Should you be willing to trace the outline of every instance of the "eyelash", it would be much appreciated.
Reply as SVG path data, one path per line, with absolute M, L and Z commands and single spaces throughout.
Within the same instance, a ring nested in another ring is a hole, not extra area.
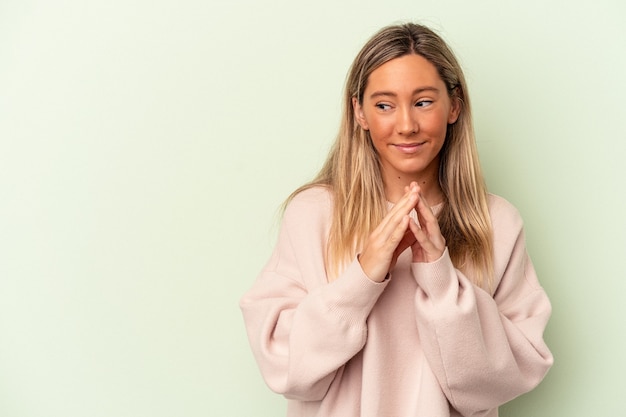
M 420 100 L 415 103 L 415 107 L 425 107 L 430 105 L 434 102 L 431 100 Z M 382 103 L 378 103 L 374 106 L 383 111 L 387 111 L 391 109 L 391 105 L 390 104 Z

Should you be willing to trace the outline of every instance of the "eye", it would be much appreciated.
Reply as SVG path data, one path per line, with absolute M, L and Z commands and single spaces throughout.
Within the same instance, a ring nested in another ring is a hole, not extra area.
M 429 106 L 434 102 L 431 100 L 420 100 L 416 102 L 415 106 L 418 107 L 425 107 Z
M 379 103 L 375 104 L 375 107 L 383 111 L 387 111 L 391 109 L 391 105 L 384 103 Z

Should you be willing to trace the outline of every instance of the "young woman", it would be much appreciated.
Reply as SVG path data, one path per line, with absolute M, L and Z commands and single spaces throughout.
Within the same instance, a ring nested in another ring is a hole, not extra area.
M 441 38 L 423 25 L 407 24 L 384 28 L 367 42 L 353 63 L 347 81 L 343 119 L 337 140 L 316 180 L 294 191 L 287 204 L 275 251 L 252 288 L 242 298 L 241 305 L 252 349 L 268 387 L 288 398 L 288 416 L 391 417 L 422 416 L 498 416 L 498 406 L 537 386 L 553 362 L 542 336 L 552 308 L 538 281 L 525 248 L 522 220 L 514 207 L 502 198 L 487 193 L 479 167 L 466 84 L 459 63 Z

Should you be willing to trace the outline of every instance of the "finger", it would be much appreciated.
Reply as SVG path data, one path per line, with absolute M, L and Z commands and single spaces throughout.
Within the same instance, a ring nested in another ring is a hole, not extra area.
M 410 219 L 408 215 L 404 215 L 390 233 L 388 237 L 387 242 L 394 252 L 405 237 L 409 226 Z
M 372 249 L 377 256 L 377 257 L 390 259 L 391 256 L 405 236 L 408 229 L 408 214 L 395 221 L 389 221 L 384 226 L 380 226 L 374 231 L 370 237 L 370 241 L 367 249 Z
M 445 247 L 445 239 L 442 235 L 438 220 L 430 208 L 426 204 L 420 203 L 424 208 L 420 211 L 423 224 L 424 222 L 423 228 L 431 241 L 439 248 L 441 249 Z
M 434 241 L 430 237 L 426 231 L 418 226 L 416 222 L 412 221 L 409 225 L 410 230 L 414 235 L 416 239 L 416 244 L 420 248 L 425 261 L 430 261 L 438 259 L 443 251 L 443 249 L 438 247 Z
M 411 219 L 411 221 L 409 224 L 409 228 L 414 237 L 415 241 L 411 246 L 413 257 L 413 262 L 424 262 L 425 258 L 424 257 L 424 251 L 421 245 L 420 240 L 424 241 L 423 240 L 424 237 L 419 225 L 415 220 Z
M 420 228 L 416 222 L 414 222 L 409 224 L 409 228 L 413 233 L 417 242 L 413 247 L 414 261 L 421 262 L 431 262 L 435 261 L 441 257 L 445 249 L 446 245 L 445 239 L 441 234 L 438 224 L 431 226 L 431 230 L 429 230 L 425 227 Z M 419 250 L 414 246 L 419 246 Z
M 409 228 L 413 234 L 417 242 L 418 243 L 423 246 L 424 244 L 428 244 L 429 239 L 427 234 L 424 230 L 415 220 L 411 219 L 411 221 L 409 224 Z
M 405 232 L 395 251 L 395 255 L 396 257 L 409 247 L 416 243 L 416 239 L 414 234 L 410 228 L 411 224 L 415 222 L 411 218 L 409 221 L 409 226 Z
M 389 226 L 380 233 L 373 233 L 364 248 L 359 257 L 359 261 L 364 272 L 369 278 L 380 282 L 393 266 L 397 255 L 398 247 L 403 240 L 408 228 L 409 219 L 408 215 L 403 217 L 399 223 L 391 231 Z
M 410 187 L 405 187 L 406 193 L 390 210 L 373 232 L 370 238 L 370 242 L 376 247 L 388 254 L 391 252 L 396 251 L 397 247 L 407 234 L 409 221 L 408 215 L 419 201 L 419 189 L 416 183 L 412 183 Z M 386 257 L 390 255 L 382 255 Z
M 440 232 L 438 220 L 432 211 L 426 200 L 422 197 L 419 201 L 416 208 L 417 216 L 419 224 L 422 228 L 426 229 L 428 233 L 435 234 L 439 234 Z
M 379 226 L 383 226 L 381 227 L 384 228 L 391 222 L 394 228 L 396 224 L 402 220 L 402 218 L 410 212 L 414 208 L 417 203 L 419 199 L 418 193 L 414 190 L 409 190 L 390 210 L 385 216 L 381 222 Z
M 389 229 L 394 227 L 417 206 L 420 197 L 419 192 L 420 190 L 416 182 L 412 182 L 409 186 L 404 186 L 405 194 L 390 210 L 381 223 L 381 231 L 382 233 L 386 228 L 389 234 Z M 403 230 L 405 233 L 408 229 L 408 221 Z
M 415 183 L 411 183 L 413 185 L 404 187 L 405 193 L 395 205 L 392 209 L 398 208 L 404 210 L 407 208 L 413 209 L 415 205 L 419 199 L 419 189 Z

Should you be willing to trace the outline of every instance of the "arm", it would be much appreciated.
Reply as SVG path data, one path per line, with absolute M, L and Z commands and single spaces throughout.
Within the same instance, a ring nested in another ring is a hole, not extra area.
M 320 204 L 318 190 L 312 190 L 295 198 L 286 210 L 275 250 L 251 290 L 246 293 L 240 302 L 252 350 L 265 380 L 271 389 L 290 398 L 313 401 L 322 399 L 340 367 L 362 349 L 367 337 L 366 319 L 386 284 L 372 282 L 363 272 L 358 261 L 354 260 L 336 280 L 329 284 L 326 276 L 323 256 L 325 249 L 328 221 L 330 210 L 326 204 Z
M 539 284 L 532 264 L 526 252 L 521 219 L 515 209 L 500 199 L 492 216 L 495 240 L 495 266 L 497 290 L 494 297 L 475 285 L 462 273 L 454 268 L 446 251 L 437 261 L 429 263 L 414 263 L 411 270 L 418 284 L 415 302 L 417 326 L 426 356 L 452 406 L 465 416 L 478 416 L 534 388 L 543 378 L 553 362 L 553 357 L 543 341 L 543 332 L 551 312 L 549 300 Z

